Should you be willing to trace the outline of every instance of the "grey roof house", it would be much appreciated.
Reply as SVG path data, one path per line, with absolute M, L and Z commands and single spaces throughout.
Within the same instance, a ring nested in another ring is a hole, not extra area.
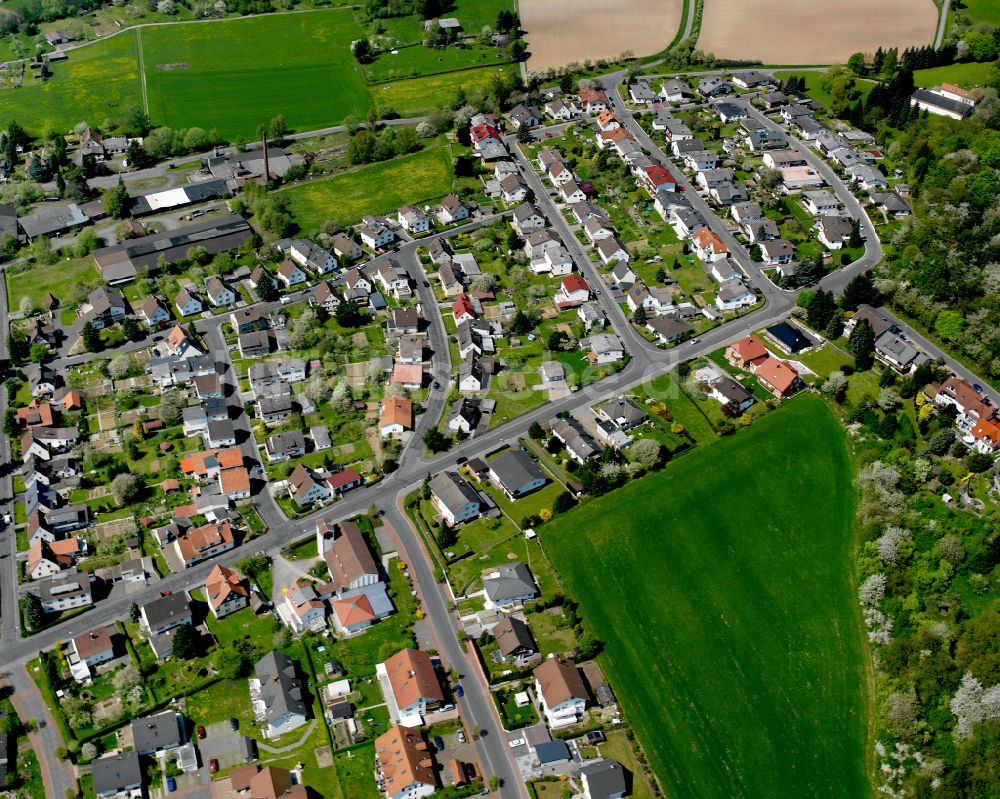
M 490 463 L 489 475 L 492 482 L 506 494 L 511 501 L 518 499 L 544 486 L 546 482 L 546 477 L 532 457 L 521 449 L 511 449 L 501 455 Z
M 515 561 L 502 564 L 491 571 L 483 575 L 483 584 L 486 596 L 486 608 L 503 607 L 522 604 L 538 596 L 539 592 L 529 567 L 521 561 Z
M 275 737 L 296 729 L 307 722 L 307 708 L 303 698 L 302 684 L 294 661 L 283 653 L 272 651 L 263 657 L 255 666 L 255 676 L 250 679 L 250 690 L 253 707 L 259 721 L 266 724 L 270 735 Z

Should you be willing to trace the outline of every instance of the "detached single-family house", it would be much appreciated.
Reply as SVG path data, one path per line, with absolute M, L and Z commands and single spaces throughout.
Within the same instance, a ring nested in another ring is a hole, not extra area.
M 381 438 L 388 438 L 401 435 L 405 432 L 413 430 L 413 404 L 410 399 L 397 395 L 389 395 L 382 399 L 379 426 Z
M 331 499 L 332 490 L 326 480 L 318 477 L 309 469 L 300 462 L 288 478 L 288 487 L 290 495 L 298 507 L 302 507 Z
M 430 228 L 430 220 L 421 209 L 409 205 L 398 208 L 397 215 L 397 220 L 402 227 L 408 232 L 412 234 L 418 234 L 427 232 Z
M 583 788 L 584 799 L 621 799 L 627 789 L 625 771 L 619 763 L 613 760 L 600 759 L 598 760 L 588 760 L 580 771 L 580 777 Z
M 535 685 L 535 692 L 540 701 L 543 712 L 550 727 L 556 729 L 577 723 L 584 713 L 589 696 L 580 674 L 573 663 L 555 657 L 551 657 L 535 668 L 533 674 Z
M 376 220 L 371 220 L 373 221 L 364 223 L 358 228 L 358 232 L 363 244 L 373 250 L 378 250 L 392 244 L 396 238 L 395 232 L 384 224 Z
M 448 194 L 442 201 L 438 208 L 437 216 L 440 222 L 444 224 L 449 224 L 468 219 L 470 215 L 468 206 L 455 194 Z
M 755 368 L 755 373 L 761 386 L 779 398 L 789 396 L 802 388 L 803 382 L 796 369 L 782 360 L 769 356 L 757 364 Z
M 526 203 L 519 206 L 514 209 L 511 224 L 515 231 L 522 237 L 539 230 L 545 227 L 545 220 L 531 204 Z
M 823 215 L 817 225 L 819 241 L 830 250 L 840 250 L 850 238 L 853 231 L 851 220 L 838 215 Z
M 600 333 L 589 337 L 588 341 L 589 349 L 589 356 L 594 363 L 600 365 L 619 362 L 624 359 L 625 351 L 623 345 L 617 335 Z
M 719 311 L 730 311 L 751 306 L 757 302 L 756 294 L 737 279 L 728 281 L 720 286 L 716 296 L 715 304 Z
M 728 415 L 737 416 L 750 407 L 754 401 L 753 395 L 739 383 L 727 375 L 723 375 L 709 385 L 709 395 L 716 399 L 724 408 Z
M 607 265 L 613 262 L 622 263 L 628 263 L 631 257 L 625 247 L 613 235 L 597 239 L 596 246 L 600 258 L 603 264 Z
M 206 294 L 210 302 L 217 307 L 223 307 L 235 304 L 237 297 L 236 293 L 230 288 L 217 276 L 211 276 L 205 281 Z
M 701 227 L 692 234 L 691 238 L 694 250 L 699 259 L 707 262 L 721 260 L 728 258 L 729 252 L 728 248 L 717 234 L 708 227 Z
M 170 314 L 160 302 L 158 298 L 150 296 L 145 299 L 140 307 L 140 312 L 144 320 L 148 327 L 153 328 L 166 323 L 170 321 Z
M 285 259 L 278 269 L 277 274 L 280 281 L 287 287 L 289 287 L 307 282 L 308 278 L 307 274 L 300 266 L 290 259 Z
M 583 277 L 577 274 L 571 274 L 563 278 L 554 298 L 556 305 L 561 308 L 569 308 L 574 307 L 590 299 L 590 286 Z
M 299 674 L 296 662 L 283 653 L 272 651 L 259 660 L 254 668 L 254 676 L 249 680 L 252 705 L 258 718 L 266 728 L 270 737 L 278 737 L 307 724 L 308 710 L 304 697 L 303 682 Z
M 544 486 L 547 481 L 546 477 L 532 457 L 521 449 L 510 449 L 491 462 L 489 466 L 489 476 L 494 485 L 501 489 L 512 502 Z
M 204 304 L 200 298 L 194 290 L 189 288 L 182 288 L 175 298 L 175 304 L 179 317 L 184 317 L 201 313 L 204 309 Z
M 487 609 L 504 608 L 523 604 L 537 597 L 539 592 L 529 567 L 521 561 L 513 561 L 499 566 L 483 574 L 482 579 L 486 600 L 485 604 Z
M 655 335 L 660 343 L 669 344 L 679 341 L 694 332 L 694 328 L 683 320 L 668 315 L 666 316 L 657 316 L 647 321 L 646 328 Z
M 384 691 L 391 719 L 407 727 L 421 726 L 424 716 L 444 703 L 444 696 L 429 654 L 418 649 L 406 648 L 376 666 L 376 674 Z
M 478 494 L 467 481 L 455 472 L 445 470 L 438 473 L 430 482 L 432 504 L 449 526 L 473 520 L 480 516 L 482 504 Z
M 250 591 L 246 585 L 232 569 L 219 565 L 215 565 L 205 581 L 205 592 L 211 612 L 216 619 L 221 619 L 249 605 Z
M 793 245 L 785 239 L 772 239 L 758 242 L 761 252 L 763 263 L 772 266 L 790 263 L 794 256 L 795 251 Z
M 837 213 L 839 209 L 839 202 L 832 192 L 825 190 L 811 190 L 802 192 L 802 199 L 805 207 L 813 216 L 817 216 Z

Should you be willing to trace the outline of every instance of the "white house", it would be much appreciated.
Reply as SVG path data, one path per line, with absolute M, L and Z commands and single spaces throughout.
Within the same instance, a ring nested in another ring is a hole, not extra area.
M 622 343 L 616 335 L 602 333 L 591 336 L 588 341 L 589 349 L 595 363 L 604 364 L 615 363 L 623 360 L 625 352 Z
M 585 711 L 589 696 L 575 664 L 552 656 L 533 670 L 535 693 L 539 699 L 545 717 L 550 727 L 556 729 L 577 723 Z
M 598 240 L 596 245 L 599 256 L 603 264 L 607 265 L 613 262 L 629 262 L 630 255 L 623 245 L 613 236 Z
M 406 205 L 398 209 L 397 215 L 397 219 L 400 225 L 408 232 L 415 234 L 424 233 L 428 231 L 430 227 L 430 223 L 429 219 L 420 209 L 413 206 Z
M 756 295 L 739 280 L 732 280 L 721 285 L 716 297 L 716 307 L 721 311 L 730 311 L 753 305 L 756 301 Z

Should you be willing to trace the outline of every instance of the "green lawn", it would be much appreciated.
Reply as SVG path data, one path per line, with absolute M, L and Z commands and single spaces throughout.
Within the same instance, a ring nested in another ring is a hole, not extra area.
M 936 86 L 944 82 L 953 84 L 966 88 L 982 85 L 992 70 L 994 64 L 987 62 L 981 63 L 971 62 L 930 69 L 914 71 L 914 81 L 917 86 L 924 87 Z M 997 3 L 995 21 L 1000 19 L 1000 3 Z
M 974 22 L 987 22 L 995 25 L 1000 18 L 1000 0 L 965 0 L 962 4 L 966 8 L 962 11 L 968 18 Z
M 316 233 L 327 220 L 334 219 L 339 226 L 357 222 L 363 215 L 387 213 L 406 203 L 416 204 L 439 199 L 448 193 L 452 186 L 451 152 L 445 146 L 437 146 L 389 161 L 369 165 L 325 179 L 312 181 L 296 186 L 280 192 L 291 201 L 291 210 L 303 233 L 307 235 Z
M 367 88 L 350 51 L 350 42 L 363 36 L 363 29 L 348 9 L 332 9 L 308 13 L 276 14 L 221 22 L 168 25 L 143 29 L 141 39 L 150 115 L 156 123 L 181 128 L 195 124 L 207 130 L 216 127 L 224 137 L 253 136 L 258 124 L 282 113 L 291 129 L 306 130 L 338 124 L 349 114 L 363 119 L 369 103 Z
M 85 120 L 91 124 L 101 126 L 109 119 L 115 119 L 130 106 L 141 106 L 142 102 L 137 59 L 136 35 L 132 33 L 124 33 L 70 52 L 68 61 L 53 65 L 51 78 L 44 82 L 33 80 L 29 72 L 22 88 L 0 91 L 0 119 L 15 119 L 33 135 L 41 135 L 47 131 L 67 132 L 78 122 Z
M 586 625 L 606 644 L 603 665 L 669 797 L 866 796 L 871 792 L 867 779 L 868 736 L 864 638 L 851 579 L 853 496 L 849 457 L 838 422 L 821 399 L 803 396 L 736 435 L 687 456 L 665 469 L 590 503 L 542 528 L 542 541 L 567 584 L 568 595 L 579 600 Z
M 75 284 L 84 283 L 98 285 L 100 276 L 91 257 L 77 259 L 63 260 L 49 266 L 33 265 L 24 271 L 15 272 L 10 269 L 5 270 L 9 302 L 11 309 L 18 309 L 22 297 L 28 296 L 35 307 L 42 308 L 42 302 L 46 294 L 50 292 L 65 304 L 69 304 L 69 292 Z

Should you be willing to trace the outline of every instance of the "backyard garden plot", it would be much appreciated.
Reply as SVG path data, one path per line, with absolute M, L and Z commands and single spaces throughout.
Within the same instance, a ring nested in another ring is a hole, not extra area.
M 850 577 L 854 500 L 848 456 L 837 420 L 820 399 L 802 396 L 735 436 L 686 456 L 667 468 L 586 505 L 542 528 L 541 539 L 591 630 L 607 645 L 601 661 L 667 794 L 675 797 L 867 796 L 868 709 L 863 632 Z
M 630 50 L 635 56 L 649 55 L 664 49 L 674 38 L 681 22 L 682 0 L 620 0 L 612 4 L 602 0 L 520 0 L 519 11 L 530 55 L 528 69 L 538 71 L 565 66 L 571 63 L 615 58 Z
M 707 0 L 704 6 L 703 19 L 697 44 L 699 50 L 712 53 L 719 58 L 757 60 L 767 64 L 819 64 L 842 63 L 854 52 L 873 52 L 877 46 L 904 48 L 932 44 L 939 14 L 933 0 L 889 0 L 875 5 L 859 0 L 850 0 L 846 3 L 818 5 L 810 0 Z
M 15 119 L 32 134 L 41 135 L 47 131 L 68 132 L 74 125 L 84 120 L 94 125 L 103 125 L 106 120 L 115 119 L 131 106 L 141 107 L 142 101 L 137 56 L 137 39 L 134 33 L 125 33 L 71 52 L 69 60 L 52 66 L 52 77 L 43 82 L 26 76 L 22 88 L 0 90 L 0 119 L 10 120 Z
M 279 14 L 213 23 L 181 24 L 144 28 L 141 35 L 142 57 L 151 118 L 157 123 L 179 128 L 196 125 L 208 130 L 216 127 L 224 137 L 253 136 L 258 124 L 281 114 L 291 129 L 306 130 L 333 125 L 350 115 L 364 117 L 369 103 L 367 88 L 350 51 L 350 42 L 362 36 L 365 31 L 348 10 L 333 9 L 307 13 Z

